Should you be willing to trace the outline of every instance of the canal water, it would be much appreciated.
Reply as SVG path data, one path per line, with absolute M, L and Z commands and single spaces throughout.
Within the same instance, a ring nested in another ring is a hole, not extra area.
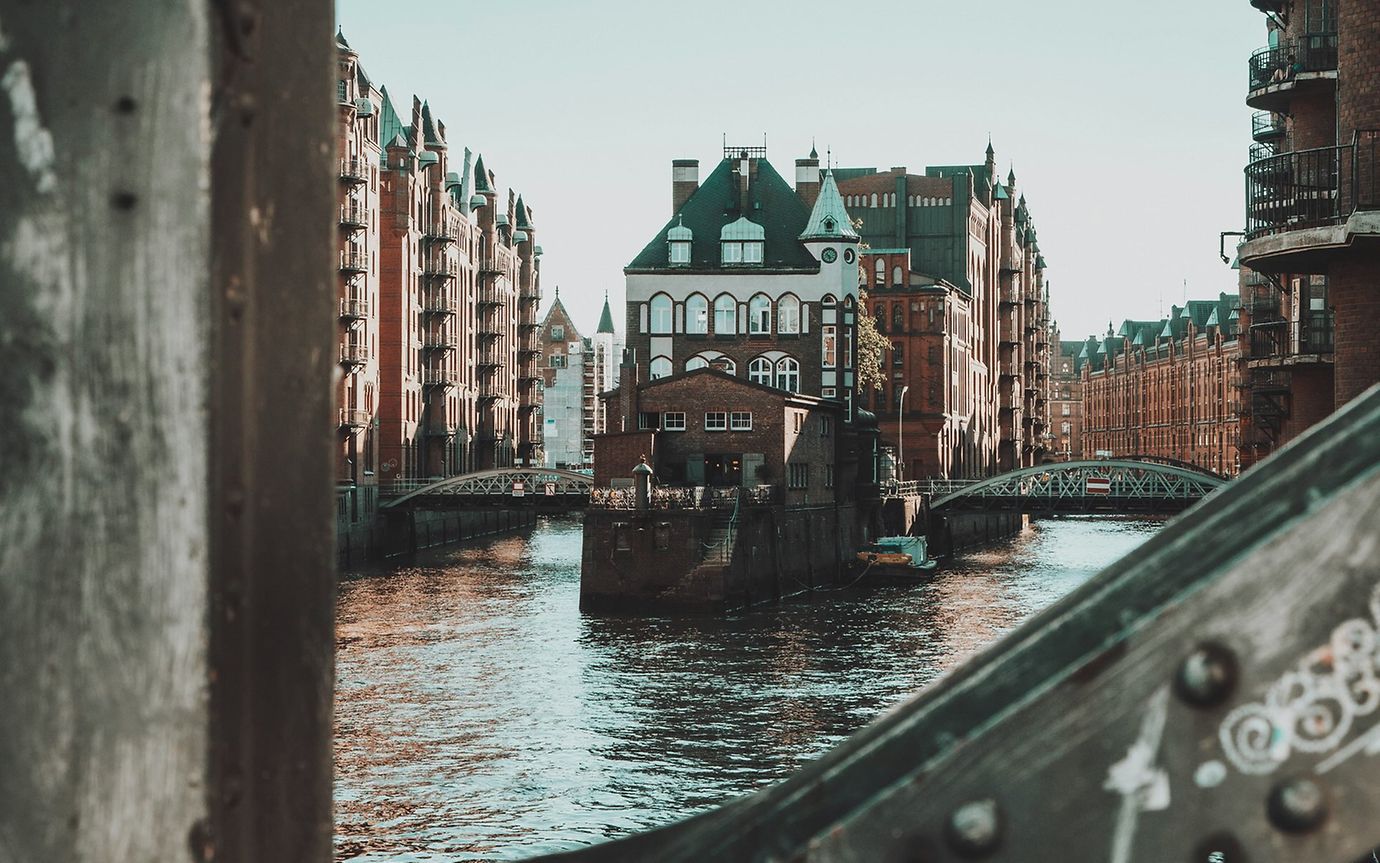
M 344 580 L 338 599 L 336 713 L 336 847 L 338 860 L 442 863 L 513 859 L 586 845 L 671 822 L 783 778 L 1153 535 L 1162 521 L 1071 519 L 1043 521 L 1005 544 L 961 558 L 926 585 L 830 591 L 726 618 L 640 619 L 581 615 L 578 608 L 581 525 L 577 519 L 546 519 L 530 532 L 433 554 L 409 567 Z

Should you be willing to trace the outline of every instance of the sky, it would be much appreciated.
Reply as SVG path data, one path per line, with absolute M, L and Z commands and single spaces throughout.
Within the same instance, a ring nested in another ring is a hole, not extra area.
M 1174 304 L 1236 290 L 1235 274 L 1218 257 L 1219 232 L 1240 230 L 1244 220 L 1244 166 L 1250 141 L 1250 110 L 1244 105 L 1248 56 L 1265 42 L 1264 18 L 1244 0 L 1165 0 L 1153 4 L 1108 0 L 953 0 L 744 2 L 636 0 L 419 0 L 393 3 L 337 0 L 338 22 L 372 80 L 386 85 L 404 117 L 415 93 L 445 122 L 452 152 L 466 146 L 482 155 L 501 186 L 521 193 L 532 210 L 542 255 L 543 314 L 556 288 L 583 333 L 593 332 L 606 291 L 619 321 L 625 266 L 670 217 L 671 160 L 698 157 L 703 179 L 722 156 L 722 143 L 759 146 L 765 133 L 769 159 L 788 180 L 813 141 L 839 165 L 886 168 L 981 163 L 990 134 L 1001 174 L 1014 167 L 1019 192 L 1025 194 L 1048 266 L 1052 313 L 1067 340 L 1105 331 L 1109 321 L 1156 318 Z

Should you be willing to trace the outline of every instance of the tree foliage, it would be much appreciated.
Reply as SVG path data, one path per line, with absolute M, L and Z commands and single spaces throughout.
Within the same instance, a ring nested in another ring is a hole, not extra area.
M 888 346 L 886 339 L 878 332 L 873 318 L 869 310 L 868 296 L 864 288 L 859 286 L 859 301 L 856 319 L 856 346 L 855 369 L 857 383 L 856 388 L 859 394 L 882 389 L 884 377 L 882 370 L 884 351 Z

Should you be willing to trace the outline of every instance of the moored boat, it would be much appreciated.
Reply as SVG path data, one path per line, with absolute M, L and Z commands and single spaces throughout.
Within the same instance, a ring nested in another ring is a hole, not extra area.
M 860 576 L 916 580 L 925 578 L 936 567 L 936 562 L 928 558 L 925 538 L 910 536 L 880 537 L 870 545 L 857 552 L 855 566 L 860 572 Z

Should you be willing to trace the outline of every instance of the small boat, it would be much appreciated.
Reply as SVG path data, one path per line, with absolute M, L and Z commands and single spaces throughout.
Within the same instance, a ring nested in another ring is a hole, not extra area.
M 917 580 L 925 577 L 936 567 L 936 562 L 928 558 L 925 537 L 895 536 L 878 538 L 870 545 L 857 552 L 855 567 L 861 570 L 861 574 L 871 577 L 896 578 L 906 580 Z

